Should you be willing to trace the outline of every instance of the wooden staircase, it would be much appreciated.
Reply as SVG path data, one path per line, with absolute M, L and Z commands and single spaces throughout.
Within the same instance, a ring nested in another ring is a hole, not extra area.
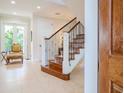
M 46 67 L 42 66 L 41 65 L 41 69 L 42 71 L 52 75 L 61 79 L 65 80 L 69 80 L 70 78 L 70 73 L 68 74 L 63 74 L 63 65 L 62 67 L 63 59 L 63 44 L 61 48 L 60 46 L 58 49 L 58 54 L 54 56 L 54 59 L 48 59 L 48 65 L 44 66 Z M 80 49 L 83 49 L 84 47 L 84 34 L 80 34 L 80 33 L 76 35 L 73 39 L 69 41 L 69 60 L 72 61 L 70 60 L 75 60 L 75 56 L 76 54 L 80 54 Z

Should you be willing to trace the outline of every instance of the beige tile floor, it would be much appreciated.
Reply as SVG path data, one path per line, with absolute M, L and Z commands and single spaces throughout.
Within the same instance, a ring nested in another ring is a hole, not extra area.
M 0 93 L 83 93 L 83 62 L 78 65 L 71 74 L 71 80 L 67 81 L 64 81 L 55 77 L 45 73 L 41 71 L 40 70 L 40 63 L 36 62 L 25 61 L 23 65 L 19 63 L 15 64 L 13 64 L 5 65 L 0 63 Z

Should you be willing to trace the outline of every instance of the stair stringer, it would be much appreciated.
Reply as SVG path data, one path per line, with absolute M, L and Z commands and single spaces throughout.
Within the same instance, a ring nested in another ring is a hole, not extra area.
M 84 60 L 84 49 L 80 49 L 80 54 L 75 54 L 75 59 L 70 61 L 70 65 L 68 61 L 68 65 L 64 66 L 63 67 L 63 74 L 70 74 L 77 65 L 79 63 L 80 63 L 81 60 Z

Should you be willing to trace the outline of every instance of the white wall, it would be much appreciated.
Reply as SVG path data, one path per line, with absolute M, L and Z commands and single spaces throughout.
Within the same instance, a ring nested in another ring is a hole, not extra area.
M 68 6 L 70 10 L 74 15 L 74 16 L 78 18 L 78 20 L 80 20 L 84 25 L 84 0 L 64 0 L 67 6 L 67 8 Z
M 1 51 L 1 21 L 0 22 L 0 53 Z M 0 59 L 1 61 L 1 57 L 0 55 Z M 0 18 L 1 19 L 1 16 Z
M 97 91 L 98 89 L 98 85 L 97 87 L 98 82 L 97 79 L 98 81 L 97 75 L 98 77 L 98 69 L 97 71 L 98 67 L 98 0 L 85 0 L 85 76 L 84 74 L 85 78 L 85 82 L 84 86 L 85 88 L 85 92 L 83 93 L 98 93 Z
M 68 22 L 69 22 L 69 20 L 65 20 L 55 19 L 42 17 L 36 16 L 34 14 L 33 18 L 32 22 L 33 20 L 33 37 L 32 52 L 33 50 L 32 55 L 32 60 L 37 61 L 41 61 L 41 57 L 42 53 L 40 45 L 41 47 L 42 45 L 42 38 L 45 37 L 49 37 L 54 33 Z
M 24 56 L 25 58 L 29 58 L 30 60 L 30 54 L 31 50 L 30 43 L 30 34 L 29 36 L 30 32 L 30 18 L 17 16 L 11 15 L 6 15 L 0 14 L 0 29 L 1 35 L 0 33 L 1 41 L 0 39 L 1 43 L 0 45 L 1 47 L 1 51 L 4 51 L 4 35 L 3 37 L 4 33 L 4 25 L 6 24 L 10 24 L 21 25 L 25 27 L 26 29 L 25 36 L 26 34 L 25 39 L 25 51 L 26 49 L 25 53 L 26 52 Z

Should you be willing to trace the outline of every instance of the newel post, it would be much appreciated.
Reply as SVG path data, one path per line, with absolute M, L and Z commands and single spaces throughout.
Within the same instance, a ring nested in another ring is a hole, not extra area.
M 68 74 L 69 64 L 69 34 L 66 32 L 64 32 L 63 43 L 63 66 L 62 64 L 63 68 L 63 74 Z
M 42 38 L 42 60 L 41 64 L 44 68 L 47 64 L 48 66 L 47 57 L 47 43 L 45 39 L 45 38 L 46 37 Z

